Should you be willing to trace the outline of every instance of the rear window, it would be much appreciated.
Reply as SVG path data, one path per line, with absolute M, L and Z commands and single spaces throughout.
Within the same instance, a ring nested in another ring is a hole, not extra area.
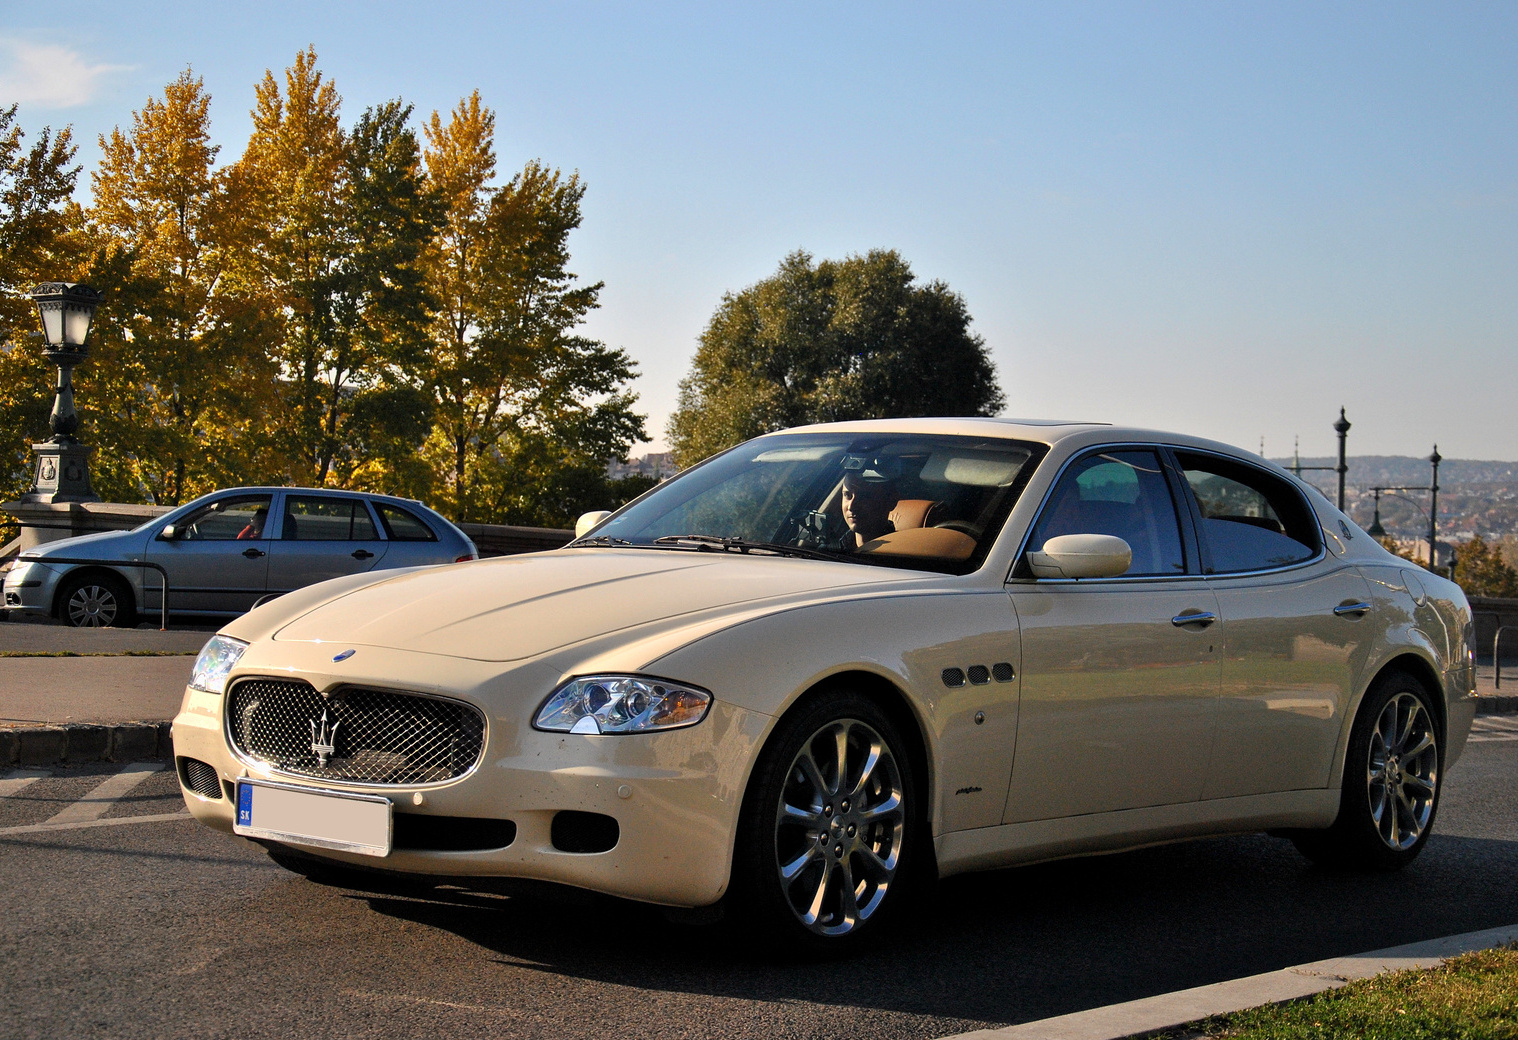
M 1321 550 L 1321 529 L 1308 504 L 1292 486 L 1273 475 L 1234 460 L 1176 452 L 1199 512 L 1206 570 L 1214 574 L 1272 569 L 1311 559 Z
M 377 508 L 390 541 L 437 541 L 437 536 L 426 524 L 411 512 L 401 507 L 389 504 L 377 503 Z

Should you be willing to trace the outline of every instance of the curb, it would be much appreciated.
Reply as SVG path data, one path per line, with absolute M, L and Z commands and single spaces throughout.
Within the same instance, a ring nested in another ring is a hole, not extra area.
M 1001 1028 L 961 1033 L 941 1040 L 1121 1040 L 1149 1036 L 1212 1017 L 1256 1007 L 1297 1000 L 1390 971 L 1436 967 L 1451 957 L 1518 941 L 1518 923 L 1344 957 L 1332 958 L 1238 979 Z
M 1518 695 L 1484 695 L 1477 698 L 1476 703 L 1476 715 L 1491 715 L 1518 714 Z
M 93 762 L 127 762 L 170 759 L 173 753 L 170 721 L 158 722 L 131 722 L 99 725 L 82 724 L 0 727 L 0 766 L 39 766 Z

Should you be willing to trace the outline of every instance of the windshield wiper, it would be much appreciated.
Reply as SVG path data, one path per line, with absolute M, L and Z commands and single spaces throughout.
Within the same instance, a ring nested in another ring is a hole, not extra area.
M 794 557 L 837 561 L 842 558 L 842 554 L 830 551 L 763 541 L 754 541 L 733 537 L 722 537 L 699 534 L 666 535 L 653 540 L 654 545 L 688 545 L 701 551 L 735 551 L 745 555 L 753 550 Z
M 591 535 L 576 539 L 569 543 L 564 547 L 580 547 L 594 545 L 633 545 L 631 541 L 627 539 L 604 534 Z

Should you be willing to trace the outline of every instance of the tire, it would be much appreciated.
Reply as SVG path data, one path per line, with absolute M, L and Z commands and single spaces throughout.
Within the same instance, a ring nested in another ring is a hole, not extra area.
M 920 784 L 906 744 L 894 722 L 872 701 L 842 689 L 817 696 L 783 718 L 765 749 L 751 779 L 739 825 L 732 890 L 726 900 L 728 911 L 773 950 L 811 955 L 851 952 L 880 936 L 898 918 L 932 863 Z
M 1350 736 L 1338 818 L 1328 830 L 1295 832 L 1290 837 L 1305 856 L 1324 865 L 1357 870 L 1386 871 L 1402 868 L 1418 856 L 1432 832 L 1442 786 L 1442 733 L 1430 694 L 1420 680 L 1406 673 L 1392 672 L 1378 680 L 1365 697 Z
M 125 581 L 112 574 L 94 571 L 64 579 L 57 596 L 58 616 L 67 625 L 78 628 L 117 627 L 126 628 L 135 627 L 136 617 L 131 590 Z

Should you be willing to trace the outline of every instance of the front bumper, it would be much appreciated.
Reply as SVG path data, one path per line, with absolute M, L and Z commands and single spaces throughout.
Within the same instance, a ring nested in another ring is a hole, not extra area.
M 17 563 L 5 575 L 0 603 L 9 612 L 46 615 L 50 613 L 52 600 L 60 577 L 58 568 L 32 563 Z
M 513 821 L 516 838 L 505 848 L 470 851 L 396 849 L 383 859 L 299 845 L 303 853 L 336 862 L 434 876 L 533 878 L 660 904 L 690 907 L 708 905 L 722 897 L 728 883 L 735 830 L 748 771 L 772 720 L 767 716 L 716 701 L 707 718 L 695 726 L 654 734 L 592 735 L 541 732 L 530 727 L 530 713 L 562 677 L 526 667 L 503 678 L 532 694 L 508 696 L 501 676 L 485 677 L 471 689 L 466 677 L 446 695 L 476 704 L 487 714 L 486 750 L 476 770 L 446 784 L 399 787 L 332 783 L 278 773 L 261 764 L 239 758 L 228 745 L 222 718 L 223 696 L 188 689 L 172 728 L 176 759 L 197 759 L 215 768 L 227 793 L 238 777 L 263 778 L 312 788 L 383 794 L 391 800 L 394 813 Z M 409 683 L 392 677 L 438 671 L 440 661 L 459 673 L 482 667 L 476 663 L 365 647 L 366 673 L 332 674 L 331 646 L 300 650 L 312 667 L 260 667 L 257 658 L 269 644 L 256 644 L 239 664 L 232 681 L 253 675 L 306 678 L 321 691 L 346 682 L 416 692 L 444 692 L 433 683 Z M 553 817 L 567 809 L 615 818 L 620 836 L 608 852 L 565 852 L 553 844 Z M 230 834 L 236 809 L 226 793 L 215 800 L 183 787 L 187 808 L 201 822 Z M 540 671 L 540 682 L 519 673 Z M 276 644 L 289 657 L 290 644 Z

